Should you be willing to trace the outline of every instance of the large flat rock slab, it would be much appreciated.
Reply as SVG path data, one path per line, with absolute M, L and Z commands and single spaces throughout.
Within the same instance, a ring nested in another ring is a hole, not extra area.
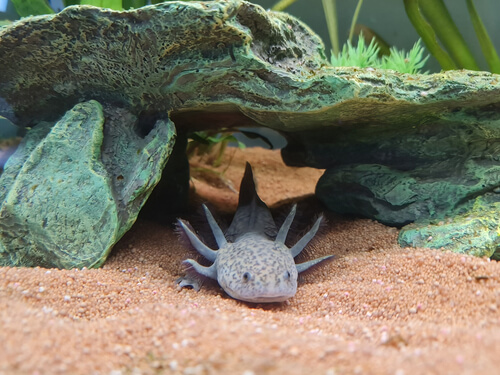
M 265 11 L 261 6 L 239 0 L 203 2 L 169 2 L 122 12 L 88 6 L 68 7 L 58 14 L 26 18 L 0 30 L 0 114 L 19 125 L 31 124 L 41 120 L 56 120 L 76 103 L 92 99 L 125 107 L 135 114 L 143 112 L 169 112 L 179 128 L 186 127 L 206 128 L 241 125 L 241 121 L 287 132 L 363 124 L 396 124 L 434 116 L 463 107 L 483 106 L 497 102 L 500 84 L 497 76 L 487 73 L 453 71 L 434 75 L 404 75 L 389 71 L 349 68 L 332 68 L 327 61 L 322 40 L 304 24 L 286 13 Z

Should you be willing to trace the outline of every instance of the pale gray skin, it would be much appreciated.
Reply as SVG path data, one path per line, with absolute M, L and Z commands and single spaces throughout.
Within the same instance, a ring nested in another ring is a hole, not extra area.
M 213 263 L 210 267 L 204 267 L 191 258 L 182 262 L 193 267 L 199 274 L 217 280 L 219 284 L 230 297 L 243 301 L 257 303 L 282 302 L 296 295 L 298 274 L 319 263 L 334 256 L 326 256 L 296 265 L 294 259 L 304 248 L 316 234 L 320 225 L 322 217 L 318 218 L 312 228 L 290 249 L 284 244 L 296 212 L 296 204 L 277 233 L 269 208 L 260 200 L 256 192 L 251 168 L 248 163 L 240 192 L 240 203 L 232 223 L 225 235 L 215 220 L 207 207 L 203 205 L 206 216 L 219 248 L 216 252 L 206 246 L 184 221 L 178 220 L 179 224 L 191 243 L 200 254 Z M 190 286 L 199 289 L 196 281 L 187 276 L 179 280 L 179 286 Z M 245 193 L 243 187 L 245 183 Z

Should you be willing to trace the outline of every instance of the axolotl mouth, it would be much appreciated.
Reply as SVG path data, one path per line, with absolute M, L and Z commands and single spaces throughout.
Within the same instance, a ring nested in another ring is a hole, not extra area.
M 272 294 L 255 296 L 247 295 L 241 295 L 225 285 L 224 289 L 227 294 L 233 298 L 236 299 L 247 302 L 256 303 L 266 303 L 279 302 L 283 302 L 291 298 L 295 295 L 295 290 L 293 293 L 283 294 Z

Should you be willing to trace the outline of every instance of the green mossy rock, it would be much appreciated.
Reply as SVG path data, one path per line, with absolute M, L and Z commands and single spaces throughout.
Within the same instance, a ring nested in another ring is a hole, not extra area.
M 403 246 L 425 247 L 449 249 L 459 253 L 464 253 L 477 256 L 499 258 L 497 250 L 500 246 L 500 227 L 498 218 L 498 214 L 500 209 L 500 203 L 485 204 L 482 198 L 477 198 L 475 207 L 464 214 L 456 215 L 443 220 L 430 222 L 424 221 L 407 225 L 401 231 L 399 237 L 399 243 Z
M 189 115 L 192 126 L 220 128 L 225 125 L 219 121 L 229 114 L 233 115 L 229 125 L 245 118 L 240 112 L 248 109 L 275 110 L 296 111 L 299 105 L 293 95 L 286 104 L 284 99 L 297 77 L 305 88 L 308 81 L 327 62 L 321 40 L 304 24 L 285 13 L 267 12 L 260 6 L 240 0 L 202 2 L 168 2 L 123 12 L 89 6 L 71 6 L 54 15 L 27 17 L 0 31 L 0 114 L 21 126 L 33 124 L 41 120 L 54 120 L 79 101 L 93 99 L 123 107 L 136 114 L 145 112 L 162 113 L 172 111 L 172 121 L 178 112 L 207 111 L 215 114 L 216 120 L 204 115 L 204 120 L 197 121 L 193 113 Z
M 328 170 L 317 185 L 317 195 L 330 210 L 370 217 L 391 225 L 403 226 L 413 222 L 413 226 L 402 230 L 400 240 L 402 245 L 444 246 L 459 252 L 489 255 L 496 251 L 497 206 L 500 188 L 499 158 L 500 144 L 500 81 L 498 75 L 483 72 L 453 71 L 430 75 L 410 75 L 373 69 L 335 68 L 329 66 L 321 40 L 303 23 L 284 13 L 266 11 L 259 6 L 240 0 L 201 2 L 169 2 L 124 12 L 119 12 L 87 6 L 68 7 L 59 14 L 26 18 L 0 30 L 0 113 L 20 126 L 32 126 L 46 121 L 55 122 L 78 103 L 96 99 L 105 107 L 104 150 L 113 150 L 101 159 L 111 165 L 132 156 L 134 147 L 122 149 L 114 138 L 124 134 L 131 139 L 148 131 L 156 121 L 173 120 L 183 140 L 188 131 L 249 126 L 265 126 L 279 131 L 287 137 L 288 145 L 281 153 L 289 165 L 305 165 Z M 106 125 L 114 112 L 128 118 L 116 133 Z M 118 216 L 130 216 L 132 222 L 140 204 L 130 203 L 134 214 L 118 211 Z M 448 233 L 463 233 L 463 241 L 455 241 L 459 236 Z M 107 173 L 117 178 L 117 174 L 112 166 Z M 185 165 L 185 160 L 178 160 L 177 166 Z M 50 206 L 41 206 L 40 211 L 48 210 Z M 445 225 L 435 225 L 444 219 Z M 163 148 L 158 140 L 155 147 Z
M 53 126 L 47 123 L 40 124 L 28 133 L 15 153 L 8 161 L 0 180 L 0 198 L 3 202 L 0 207 L 0 265 L 19 266 L 36 266 L 66 268 L 97 267 L 103 263 L 114 244 L 132 225 L 142 205 L 157 182 L 168 157 L 175 133 L 172 124 L 166 121 L 159 121 L 145 139 L 130 134 L 130 124 L 122 125 L 127 117 L 125 113 L 108 114 L 108 124 L 104 126 L 105 117 L 101 106 L 96 100 L 77 105 Z
M 422 246 L 436 248 L 443 247 L 458 252 L 491 257 L 498 250 L 500 224 L 497 208 L 500 203 L 500 106 L 496 103 L 485 106 L 478 102 L 473 106 L 475 96 L 471 93 L 471 98 L 464 102 L 465 108 L 443 108 L 432 116 L 420 118 L 411 113 L 400 115 L 406 119 L 395 126 L 391 124 L 359 124 L 355 126 L 338 128 L 329 133 L 302 133 L 299 141 L 288 143 L 290 148 L 300 147 L 302 158 L 297 159 L 298 154 L 290 154 L 289 162 L 297 165 L 299 160 L 307 160 L 307 164 L 328 169 L 317 184 L 316 195 L 331 209 L 337 212 L 358 214 L 398 227 L 413 223 L 401 231 L 399 241 L 402 246 Z M 478 96 L 490 87 L 483 87 L 475 82 L 467 87 L 477 87 Z M 492 96 L 492 100 L 500 100 L 497 94 Z M 457 99 L 453 105 L 461 102 Z

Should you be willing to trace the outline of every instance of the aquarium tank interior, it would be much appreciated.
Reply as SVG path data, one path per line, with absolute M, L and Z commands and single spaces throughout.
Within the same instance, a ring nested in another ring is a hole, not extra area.
M 260 0 L 167 1 L 145 0 L 0 0 L 0 328 L 0 374 L 106 374 L 110 375 L 307 374 L 496 374 L 500 366 L 500 103 L 500 3 L 496 0 Z

